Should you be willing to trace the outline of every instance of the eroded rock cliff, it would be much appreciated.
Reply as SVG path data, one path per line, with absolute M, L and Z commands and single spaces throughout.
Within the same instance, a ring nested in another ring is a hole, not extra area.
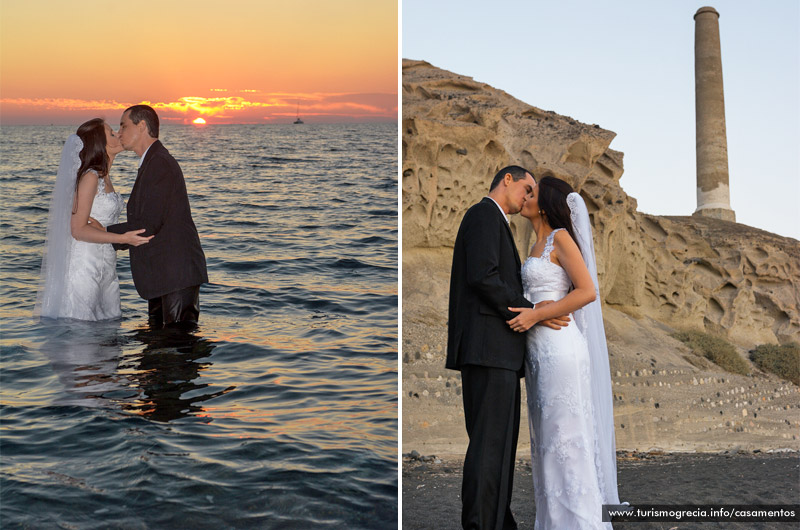
M 700 364 L 669 334 L 676 329 L 696 329 L 727 337 L 744 351 L 756 344 L 800 340 L 800 242 L 739 224 L 707 218 L 651 216 L 638 212 L 636 200 L 625 193 L 619 183 L 623 170 L 623 154 L 609 148 L 616 133 L 528 105 L 491 86 L 436 68 L 426 62 L 403 60 L 402 222 L 403 226 L 403 399 L 404 447 L 459 453 L 465 445 L 458 373 L 443 370 L 449 276 L 453 242 L 465 209 L 485 196 L 492 175 L 507 164 L 518 164 L 535 172 L 547 169 L 571 184 L 584 198 L 591 212 L 614 382 L 618 448 L 644 450 L 653 446 L 677 450 L 798 446 L 797 387 L 765 374 L 758 374 L 759 380 L 726 374 L 710 363 Z M 534 241 L 528 221 L 513 215 L 511 228 L 522 256 Z M 748 406 L 751 416 L 741 413 Z
M 800 338 L 800 242 L 739 224 L 706 218 L 649 216 L 638 212 L 636 201 L 625 193 L 618 182 L 623 172 L 623 154 L 608 148 L 616 133 L 528 105 L 488 85 L 434 67 L 424 61 L 403 61 L 403 249 L 413 261 L 417 249 L 451 249 L 464 211 L 486 194 L 488 183 L 496 171 L 508 164 L 518 164 L 535 172 L 547 169 L 571 184 L 584 197 L 592 218 L 603 302 L 638 316 L 648 316 L 675 327 L 701 329 L 721 335 L 745 347 L 766 342 L 784 342 Z M 516 215 L 511 226 L 522 256 L 533 242 L 528 221 Z

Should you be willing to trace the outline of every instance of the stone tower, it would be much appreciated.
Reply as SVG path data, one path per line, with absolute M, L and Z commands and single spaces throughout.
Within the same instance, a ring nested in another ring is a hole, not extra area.
M 719 30 L 719 13 L 712 7 L 701 7 L 694 16 L 695 24 L 695 77 L 696 99 L 696 154 L 697 208 L 693 215 L 711 217 L 735 222 L 735 214 L 730 205 L 729 182 L 725 114 Z

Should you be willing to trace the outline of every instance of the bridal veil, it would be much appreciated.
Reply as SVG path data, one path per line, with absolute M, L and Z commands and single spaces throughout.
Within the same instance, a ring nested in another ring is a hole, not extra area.
M 583 198 L 575 191 L 567 196 L 567 203 L 570 209 L 573 228 L 584 260 L 592 278 L 596 293 L 595 301 L 574 312 L 576 324 L 586 339 L 589 351 L 592 398 L 594 409 L 594 420 L 595 438 L 598 444 L 595 462 L 604 504 L 619 504 L 616 467 L 616 452 L 609 358 L 603 322 L 596 263 L 590 218 Z
M 50 206 L 45 249 L 42 264 L 40 282 L 34 316 L 58 318 L 65 296 L 68 270 L 72 248 L 71 221 L 78 170 L 80 166 L 80 152 L 83 147 L 83 142 L 75 133 L 67 138 L 63 149 Z

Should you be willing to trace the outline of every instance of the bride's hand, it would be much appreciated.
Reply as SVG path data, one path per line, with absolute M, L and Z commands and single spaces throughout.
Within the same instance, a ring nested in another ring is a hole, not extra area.
M 507 321 L 507 323 L 513 331 L 521 332 L 525 332 L 538 322 L 536 310 L 532 308 L 519 308 L 509 307 L 508 310 L 519 314 L 514 319 Z
M 142 233 L 147 229 L 140 229 L 127 232 L 123 234 L 124 242 L 126 244 L 134 246 L 139 246 L 147 243 L 155 236 L 146 236 L 148 237 L 138 235 Z

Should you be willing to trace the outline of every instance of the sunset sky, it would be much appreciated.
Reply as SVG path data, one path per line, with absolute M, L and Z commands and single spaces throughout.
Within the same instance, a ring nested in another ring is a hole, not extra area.
M 0 11 L 0 123 L 5 124 L 74 124 L 98 115 L 115 122 L 126 107 L 145 101 L 153 106 L 165 122 L 189 123 L 202 116 L 208 123 L 290 123 L 298 111 L 305 122 L 395 121 L 397 117 L 397 2 L 393 0 L 295 0 L 291 2 L 264 0 L 233 0 L 226 2 L 199 0 L 142 1 L 131 3 L 85 0 L 78 2 L 24 0 L 2 0 Z

